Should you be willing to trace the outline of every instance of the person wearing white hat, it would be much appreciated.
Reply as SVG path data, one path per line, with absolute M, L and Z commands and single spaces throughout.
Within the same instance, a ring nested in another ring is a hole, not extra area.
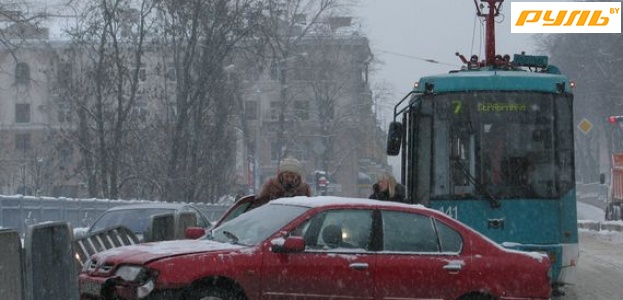
M 266 180 L 256 198 L 257 205 L 262 205 L 271 200 L 284 197 L 305 196 L 311 196 L 311 190 L 308 184 L 303 179 L 301 175 L 301 165 L 299 161 L 290 157 L 288 157 L 281 160 L 277 175 Z

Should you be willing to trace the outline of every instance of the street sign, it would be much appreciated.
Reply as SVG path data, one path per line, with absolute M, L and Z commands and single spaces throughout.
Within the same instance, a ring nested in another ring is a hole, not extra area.
M 593 125 L 588 119 L 584 118 L 578 123 L 577 127 L 585 134 L 588 134 L 593 127 Z

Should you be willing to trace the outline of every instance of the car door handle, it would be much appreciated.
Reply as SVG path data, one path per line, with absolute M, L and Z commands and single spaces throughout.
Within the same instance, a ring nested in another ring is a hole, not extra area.
M 462 266 L 461 264 L 454 263 L 450 263 L 444 266 L 443 265 L 443 269 L 450 272 L 451 273 L 457 273 L 461 270 Z
M 366 263 L 353 263 L 348 266 L 352 269 L 359 270 L 366 270 L 368 268 L 368 264 Z

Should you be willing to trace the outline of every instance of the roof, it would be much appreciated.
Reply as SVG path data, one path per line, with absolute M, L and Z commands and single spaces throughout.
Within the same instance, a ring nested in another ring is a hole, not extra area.
M 558 74 L 541 73 L 522 71 L 490 70 L 478 70 L 474 71 L 461 71 L 444 74 L 421 77 L 417 91 L 424 92 L 427 83 L 434 84 L 434 92 L 457 92 L 476 91 L 480 90 L 487 91 L 495 90 L 500 91 L 505 91 L 528 90 L 540 92 L 548 92 L 557 93 L 557 83 L 565 83 L 565 92 L 572 93 L 569 80 L 566 76 Z
M 426 208 L 422 205 L 416 205 L 390 201 L 385 201 L 362 198 L 355 198 L 331 196 L 317 196 L 313 197 L 299 196 L 297 197 L 281 198 L 269 202 L 269 204 L 277 204 L 294 205 L 310 207 L 310 208 L 328 205 L 355 205 L 382 206 L 411 207 Z
M 186 203 L 178 203 L 164 202 L 162 203 L 149 203 L 137 204 L 123 205 L 115 206 L 109 209 L 110 210 L 117 210 L 138 209 L 154 208 L 171 209 L 180 209 L 184 207 L 191 206 L 193 205 Z

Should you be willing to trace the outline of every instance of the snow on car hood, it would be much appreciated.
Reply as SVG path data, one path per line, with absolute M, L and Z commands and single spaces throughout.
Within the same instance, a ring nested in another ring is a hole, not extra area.
M 95 254 L 95 259 L 99 264 L 103 264 L 104 262 L 118 264 L 118 263 L 139 264 L 144 264 L 151 261 L 167 257 L 204 252 L 217 252 L 239 250 L 248 246 L 237 245 L 207 240 L 176 240 L 174 241 L 167 241 L 150 243 L 146 243 L 115 248 Z

